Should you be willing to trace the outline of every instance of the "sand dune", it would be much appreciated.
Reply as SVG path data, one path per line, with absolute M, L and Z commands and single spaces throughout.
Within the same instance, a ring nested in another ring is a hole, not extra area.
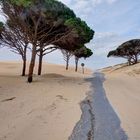
M 91 76 L 91 71 L 87 70 L 85 75 L 81 74 L 81 69 L 77 74 L 72 67 L 69 71 L 64 70 L 64 66 L 53 65 L 51 64 L 43 64 L 44 69 L 42 76 L 35 76 L 34 81 L 31 85 L 26 82 L 26 77 L 20 77 L 21 65 L 19 62 L 0 62 L 0 140 L 61 140 L 67 140 L 71 134 L 74 127 L 80 118 L 81 112 L 79 104 L 85 97 L 89 89 L 89 84 L 83 79 Z
M 108 68 L 103 70 L 103 71 L 105 74 L 106 79 L 104 85 L 106 92 L 107 97 L 120 119 L 121 120 L 122 128 L 125 130 L 129 140 L 140 140 L 140 64 L 139 64 L 131 66 L 121 65 L 120 65 L 113 67 Z
M 104 74 L 104 75 L 96 73 L 92 75 L 92 71 L 87 70 L 83 76 L 81 69 L 75 74 L 73 66 L 67 72 L 63 66 L 43 63 L 43 71 L 42 76 L 36 76 L 37 70 L 37 66 L 35 69 L 34 78 L 34 82 L 31 84 L 26 83 L 27 77 L 20 77 L 21 65 L 19 62 L 0 62 L 0 140 L 67 140 L 71 135 L 70 139 L 78 140 L 77 138 L 84 139 L 87 135 L 89 125 L 95 127 L 94 135 L 96 140 L 101 139 L 119 140 L 119 137 L 123 137 L 122 130 L 123 129 L 129 140 L 140 140 L 140 69 L 140 64 L 138 64 L 133 66 L 119 65 L 101 70 Z M 94 108 L 95 122 L 91 122 L 89 114 L 89 107 Z M 86 100 L 91 106 L 87 106 Z M 83 101 L 81 105 L 81 110 L 79 103 Z M 77 134 L 78 133 L 81 129 L 81 133 Z M 97 132 L 102 132 L 102 136 L 101 134 Z M 109 123 L 111 119 L 112 123 Z M 103 131 L 105 127 L 106 131 Z M 91 102 L 87 101 L 91 100 Z

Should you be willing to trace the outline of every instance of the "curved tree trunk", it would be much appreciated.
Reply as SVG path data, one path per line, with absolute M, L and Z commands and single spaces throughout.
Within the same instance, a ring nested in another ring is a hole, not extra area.
M 23 62 L 22 75 L 23 76 L 27 75 L 26 74 L 25 71 L 26 73 L 26 59 L 24 59 Z
M 28 81 L 30 84 L 32 82 L 33 78 L 33 73 L 35 64 L 36 54 L 36 46 L 33 46 L 31 59 L 29 68 Z
M 77 72 L 78 68 L 78 64 L 79 58 L 77 57 L 75 57 L 75 72 Z
M 39 60 L 38 71 L 38 75 L 41 75 L 42 70 L 42 66 L 43 54 L 43 49 L 40 49 Z
M 24 48 L 24 50 L 23 55 L 24 53 L 23 58 L 23 65 L 22 72 L 22 76 L 25 76 L 26 74 L 26 59 L 27 47 L 27 43 Z

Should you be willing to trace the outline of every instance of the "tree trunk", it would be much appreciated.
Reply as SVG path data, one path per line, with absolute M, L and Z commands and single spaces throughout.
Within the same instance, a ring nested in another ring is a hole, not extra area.
M 79 58 L 75 57 L 75 72 L 77 72 L 78 68 L 78 64 Z
M 133 65 L 137 63 L 138 61 L 137 55 L 133 55 L 131 59 L 131 65 Z
M 68 70 L 69 66 L 69 58 L 67 56 L 66 65 L 66 70 Z
M 26 59 L 23 59 L 23 65 L 22 72 L 22 76 L 25 76 L 26 68 Z
M 128 65 L 131 65 L 131 58 L 128 58 Z
M 84 75 L 84 67 L 82 67 L 82 72 Z
M 36 46 L 34 45 L 32 50 L 32 54 L 29 68 L 28 81 L 30 84 L 32 82 L 33 78 L 33 73 L 35 64 L 36 54 Z
M 139 63 L 138 62 L 138 57 L 136 53 L 135 58 L 135 64 Z
M 42 66 L 43 54 L 43 49 L 40 49 L 39 60 L 38 71 L 38 75 L 41 75 L 42 70 Z
M 24 52 L 23 55 L 24 53 L 23 58 L 23 65 L 22 72 L 22 76 L 25 76 L 26 72 L 26 54 L 27 50 L 27 46 L 26 44 L 24 48 Z

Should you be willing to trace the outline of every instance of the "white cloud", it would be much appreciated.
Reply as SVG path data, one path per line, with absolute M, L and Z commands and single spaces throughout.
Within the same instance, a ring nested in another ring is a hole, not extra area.
M 109 51 L 113 50 L 114 49 L 120 45 L 121 43 L 125 41 L 125 38 L 122 38 L 121 35 L 117 34 L 118 33 L 108 32 L 97 32 L 94 37 L 92 41 L 88 44 L 87 43 L 87 47 L 91 48 L 93 50 L 95 58 L 96 57 L 98 56 L 98 57 L 102 56 L 106 57 Z
M 106 3 L 110 5 L 111 4 L 112 4 L 118 0 L 59 0 L 61 1 L 72 9 L 74 10 L 74 11 L 77 15 L 78 16 L 85 20 L 87 20 L 87 18 L 93 14 L 95 10 L 96 6 L 101 5 L 101 4 Z
M 111 4 L 117 1 L 118 0 L 107 0 L 108 3 Z
M 70 4 L 72 0 L 59 0 L 61 1 L 65 4 L 67 5 L 71 5 Z
M 105 33 L 101 32 L 97 32 L 96 35 L 95 33 L 96 39 L 101 39 L 108 38 L 112 38 L 118 36 L 118 34 L 111 32 L 103 32 Z

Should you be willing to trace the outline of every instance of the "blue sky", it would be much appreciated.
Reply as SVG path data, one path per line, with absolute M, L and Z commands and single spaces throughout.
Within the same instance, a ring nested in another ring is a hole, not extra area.
M 93 56 L 86 60 L 86 61 L 82 59 L 81 62 L 83 62 L 89 67 L 93 69 L 96 69 L 123 62 L 125 61 L 124 59 L 114 58 L 107 58 L 106 56 L 109 51 L 115 48 L 122 43 L 130 39 L 136 38 L 140 38 L 140 0 L 60 0 L 64 3 L 69 7 L 74 10 L 77 16 L 86 21 L 89 26 L 95 31 L 95 35 L 93 39 L 90 43 L 86 45 L 93 50 Z M 61 53 L 57 52 L 55 52 L 45 57 L 45 60 L 49 62 L 61 64 L 65 63 L 64 62 Z M 6 60 L 10 59 L 12 60 L 19 59 L 19 57 L 3 49 L 1 50 L 0 51 L 0 60 Z M 72 58 L 71 62 L 73 65 L 74 61 Z
M 85 0 L 60 0 L 63 2 L 67 5 L 74 10 L 77 15 L 78 16 L 87 22 L 90 27 L 95 31 L 95 35 L 92 41 L 88 44 L 86 45 L 89 46 L 93 51 L 94 55 L 85 62 L 89 66 L 94 69 L 116 64 L 125 61 L 124 59 L 114 58 L 107 58 L 106 56 L 109 51 L 115 48 L 122 43 L 130 39 L 136 38 L 140 38 L 140 1 L 138 0 Z

